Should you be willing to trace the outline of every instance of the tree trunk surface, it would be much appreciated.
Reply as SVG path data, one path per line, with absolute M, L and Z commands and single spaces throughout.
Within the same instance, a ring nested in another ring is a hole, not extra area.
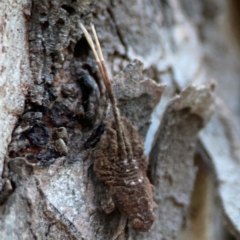
M 114 92 L 121 115 L 129 119 L 144 139 L 145 151 L 149 164 L 147 174 L 154 187 L 154 200 L 159 207 L 155 209 L 156 219 L 149 232 L 139 233 L 127 225 L 118 239 L 208 240 L 213 239 L 240 239 L 240 153 L 240 122 L 239 42 L 240 30 L 238 25 L 240 5 L 236 0 L 224 1 L 170 0 L 90 1 L 33 0 L 19 1 L 8 0 L 0 3 L 0 85 L 0 104 L 1 108 L 0 127 L 0 239 L 81 239 L 90 240 L 111 239 L 117 232 L 122 214 L 118 209 L 107 215 L 100 206 L 105 194 L 105 184 L 99 180 L 93 168 L 93 148 L 84 148 L 86 141 L 104 119 L 104 108 L 101 102 L 103 88 L 99 71 L 92 52 L 80 27 L 82 22 L 90 32 L 90 23 L 94 23 L 108 68 Z M 106 119 L 112 118 L 112 109 L 106 106 Z

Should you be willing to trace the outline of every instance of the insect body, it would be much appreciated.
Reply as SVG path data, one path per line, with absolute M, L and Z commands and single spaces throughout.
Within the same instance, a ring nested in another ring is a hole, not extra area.
M 153 209 L 156 205 L 153 200 L 153 194 L 152 187 L 146 175 L 147 164 L 143 150 L 142 140 L 137 131 L 130 121 L 122 117 L 121 122 L 123 129 L 122 135 L 124 135 L 126 147 L 126 156 L 118 143 L 118 135 L 116 129 L 114 120 L 112 121 L 106 122 L 106 129 L 100 140 L 94 153 L 95 162 L 94 165 L 94 170 L 99 178 L 107 183 L 110 188 L 110 195 L 114 204 L 121 212 L 125 214 L 130 221 L 130 226 L 139 231 L 148 231 L 155 219 L 155 215 Z
M 116 207 L 120 210 L 123 215 L 128 219 L 130 223 L 129 225 L 138 231 L 149 231 L 156 217 L 153 211 L 157 206 L 153 199 L 153 187 L 146 176 L 147 166 L 146 156 L 144 154 L 143 140 L 139 135 L 136 129 L 128 119 L 120 116 L 119 110 L 117 107 L 110 80 L 107 72 L 105 63 L 95 29 L 93 25 L 91 25 L 95 40 L 98 49 L 99 57 L 95 49 L 94 44 L 89 34 L 83 25 L 81 23 L 81 27 L 94 53 L 109 98 L 112 106 L 113 114 L 113 120 L 104 120 L 105 130 L 93 154 L 95 160 L 94 165 L 94 169 L 99 179 L 103 180 L 109 187 L 109 195 L 107 204 L 103 204 L 103 209 L 106 213 L 110 213 Z

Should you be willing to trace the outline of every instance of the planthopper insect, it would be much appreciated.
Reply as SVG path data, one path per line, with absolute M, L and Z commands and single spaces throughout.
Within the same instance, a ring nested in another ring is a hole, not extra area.
M 98 38 L 93 24 L 90 25 L 94 36 L 95 45 L 90 35 L 84 26 L 80 24 L 82 30 L 94 54 L 112 108 L 113 114 L 113 119 L 104 119 L 103 122 L 105 129 L 93 152 L 94 160 L 94 170 L 98 178 L 106 183 L 109 189 L 108 195 L 102 205 L 103 210 L 107 213 L 112 212 L 115 208 L 119 209 L 122 215 L 118 230 L 112 239 L 116 239 L 123 231 L 126 225 L 127 221 L 129 221 L 128 225 L 137 231 L 145 232 L 149 231 L 156 217 L 153 210 L 158 206 L 153 199 L 153 188 L 146 174 L 148 165 L 144 151 L 143 141 L 142 137 L 138 134 L 137 130 L 127 118 L 121 116 L 115 99 L 110 79 L 107 70 Z M 94 48 L 96 43 L 97 50 Z

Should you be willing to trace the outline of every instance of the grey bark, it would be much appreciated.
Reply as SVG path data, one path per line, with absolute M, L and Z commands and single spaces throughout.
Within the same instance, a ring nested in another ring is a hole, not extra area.
M 198 140 L 201 147 L 200 155 L 201 161 L 205 160 L 216 183 L 216 192 L 221 202 L 220 207 L 229 230 L 239 239 L 239 176 L 238 172 L 239 160 L 239 133 L 238 129 L 239 97 L 238 42 L 233 37 L 238 37 L 238 30 L 235 26 L 234 15 L 239 6 L 235 1 L 174 1 L 136 0 L 126 1 L 32 1 L 16 2 L 10 1 L 1 3 L 0 12 L 1 39 L 0 70 L 1 75 L 0 162 L 0 239 L 110 239 L 116 231 L 121 214 L 117 211 L 108 215 L 103 212 L 100 206 L 103 184 L 97 178 L 92 168 L 91 150 L 82 147 L 86 139 L 99 123 L 102 116 L 100 100 L 99 84 L 100 80 L 96 64 L 80 29 L 79 22 L 84 23 L 88 28 L 91 21 L 95 24 L 106 61 L 110 72 L 115 93 L 121 113 L 134 123 L 145 140 L 145 149 L 149 162 L 149 177 L 155 188 L 155 200 L 159 205 L 156 211 L 157 219 L 149 233 L 137 233 L 127 227 L 123 239 L 179 239 L 181 230 L 188 227 L 188 211 L 197 170 L 194 161 L 195 146 Z M 83 76 L 87 78 L 87 89 L 90 93 L 86 100 L 82 86 Z M 37 126 L 43 137 L 39 140 L 32 137 Z M 215 102 L 214 89 L 217 81 L 218 85 L 217 92 L 219 96 Z M 57 134 L 64 126 L 65 135 Z M 224 98 L 231 110 L 219 98 Z M 198 131 L 204 129 L 198 139 Z

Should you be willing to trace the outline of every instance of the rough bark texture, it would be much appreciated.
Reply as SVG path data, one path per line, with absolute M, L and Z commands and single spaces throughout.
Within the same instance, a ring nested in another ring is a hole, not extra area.
M 1 3 L 1 18 L 0 27 L 1 31 L 0 42 L 1 46 L 0 63 L 0 72 L 1 76 L 0 80 L 1 88 L 0 94 L 1 98 L 1 114 L 0 121 L 1 129 L 0 146 L 1 144 L 0 153 L 0 173 L 2 175 L 4 159 L 6 155 L 8 143 L 11 141 L 11 134 L 16 122 L 16 121 L 21 114 L 24 108 L 24 102 L 26 91 L 30 82 L 30 78 L 31 76 L 29 66 L 29 61 L 28 42 L 26 38 L 27 34 L 26 33 L 27 29 L 25 23 L 23 11 L 23 6 L 18 1 L 7 1 Z
M 80 21 L 89 27 L 90 21 L 94 23 L 98 33 L 104 56 L 112 76 L 118 75 L 112 81 L 119 108 L 123 116 L 131 120 L 145 139 L 145 151 L 149 159 L 149 178 L 155 186 L 155 200 L 159 205 L 156 211 L 157 218 L 150 233 L 136 233 L 130 228 L 126 228 L 124 239 L 178 239 L 180 230 L 188 227 L 188 209 L 197 169 L 194 163 L 194 152 L 199 130 L 207 126 L 200 134 L 201 158 L 205 160 L 217 183 L 216 189 L 228 228 L 239 238 L 239 202 L 237 198 L 239 190 L 239 141 L 238 120 L 219 98 L 214 106 L 213 90 L 216 82 L 209 79 L 214 77 L 219 84 L 217 92 L 226 101 L 232 111 L 239 114 L 239 78 L 238 43 L 232 36 L 238 37 L 239 30 L 235 25 L 235 18 L 239 4 L 232 0 L 227 3 L 223 1 L 214 1 L 165 0 L 95 1 L 86 0 L 78 1 L 46 1 L 28 0 L 24 2 L 14 1 L 2 2 L 0 9 L 0 37 L 1 111 L 0 124 L 1 128 L 0 151 L 0 239 L 110 239 L 116 231 L 120 218 L 120 213 L 116 211 L 108 215 L 103 212 L 100 206 L 100 201 L 104 191 L 104 184 L 97 179 L 92 167 L 92 149 L 83 149 L 83 144 L 101 120 L 102 114 L 100 98 L 101 94 L 101 82 L 93 56 L 79 26 Z M 213 110 L 214 116 L 207 125 Z M 109 110 L 107 117 L 112 116 Z
M 157 219 L 151 232 L 137 237 L 135 239 L 176 239 L 187 215 L 187 210 L 189 203 L 195 177 L 196 170 L 194 166 L 193 156 L 197 139 L 197 133 L 203 126 L 205 121 L 210 117 L 214 101 L 214 97 L 210 89 L 204 88 L 199 89 L 192 87 L 188 87 L 177 97 L 172 100 L 167 107 L 164 113 L 155 143 L 149 157 L 152 181 L 155 187 L 155 195 L 156 201 L 159 206 L 157 210 Z

